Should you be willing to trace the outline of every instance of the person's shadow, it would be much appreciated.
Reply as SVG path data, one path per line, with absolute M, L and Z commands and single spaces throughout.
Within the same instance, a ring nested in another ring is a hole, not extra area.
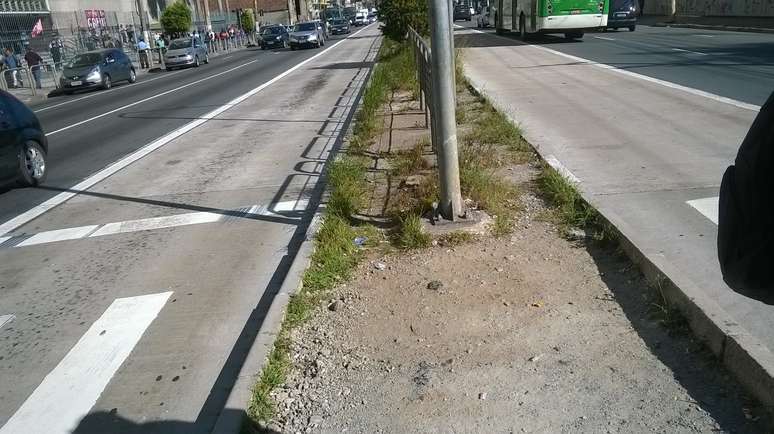
M 186 434 L 211 433 L 211 427 L 205 427 L 198 423 L 175 420 L 155 421 L 143 423 L 136 423 L 120 416 L 115 409 L 108 412 L 101 411 L 88 414 L 80 422 L 72 434 Z M 251 426 L 250 422 L 245 422 L 239 432 L 245 434 L 274 434 L 278 432 L 262 427 Z M 243 414 L 244 411 L 227 409 L 223 412 L 238 412 Z

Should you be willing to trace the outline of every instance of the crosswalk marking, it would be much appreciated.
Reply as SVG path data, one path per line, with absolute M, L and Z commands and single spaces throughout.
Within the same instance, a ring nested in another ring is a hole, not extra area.
M 0 430 L 0 434 L 21 434 L 36 433 L 59 434 L 71 433 L 92 408 L 113 376 L 124 362 L 168 300 L 172 292 L 116 299 L 92 325 L 61 361 L 45 378 Z

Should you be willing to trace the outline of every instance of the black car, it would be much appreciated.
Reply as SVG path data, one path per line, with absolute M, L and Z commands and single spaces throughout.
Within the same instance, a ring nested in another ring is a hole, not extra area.
M 283 48 L 287 46 L 288 38 L 288 31 L 284 26 L 280 25 L 265 26 L 261 29 L 260 38 L 261 36 L 260 45 L 263 50 L 273 48 Z
M 35 114 L 23 103 L 7 92 L 0 90 L 0 184 L 5 185 L 15 182 L 23 186 L 36 186 L 44 182 L 47 174 L 47 139 Z
M 631 31 L 635 31 L 637 19 L 637 9 L 638 5 L 636 0 L 611 0 L 610 4 L 607 28 L 612 28 L 616 30 L 619 28 L 627 28 Z
M 78 54 L 69 61 L 65 63 L 60 81 L 62 90 L 66 93 L 71 93 L 77 90 L 95 88 L 110 89 L 115 82 L 124 81 L 131 83 L 136 82 L 136 74 L 133 64 L 126 54 L 121 49 L 102 49 Z
M 334 35 L 339 34 L 350 34 L 350 25 L 348 20 L 344 19 L 332 19 L 330 22 L 330 33 Z
M 456 21 L 460 20 L 471 21 L 472 18 L 470 10 L 470 7 L 464 4 L 459 4 L 454 7 L 453 16 L 453 20 Z

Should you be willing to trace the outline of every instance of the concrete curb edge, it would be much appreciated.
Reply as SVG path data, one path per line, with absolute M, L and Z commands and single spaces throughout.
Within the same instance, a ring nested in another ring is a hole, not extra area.
M 656 283 L 666 299 L 679 308 L 688 321 L 693 333 L 708 346 L 723 364 L 737 379 L 745 389 L 770 411 L 774 410 L 774 354 L 754 337 L 740 326 L 713 300 L 686 278 L 682 276 L 665 259 L 644 252 L 637 247 L 626 234 L 632 233 L 631 229 L 611 211 L 598 207 L 589 197 L 587 193 L 581 190 L 582 197 L 591 206 L 597 210 L 605 221 L 616 231 L 620 245 L 630 259 L 638 266 L 649 281 Z M 468 81 L 475 91 L 485 97 L 514 123 L 519 124 L 496 98 L 491 98 L 480 83 L 475 83 L 468 75 Z M 540 149 L 533 146 L 535 152 L 545 163 L 548 155 L 543 155 Z M 524 137 L 531 143 L 530 138 Z
M 317 193 L 316 206 L 304 238 L 278 292 L 274 297 L 254 341 L 251 346 L 235 382 L 211 432 L 213 434 L 236 434 L 240 432 L 246 416 L 246 409 L 252 397 L 252 391 L 257 378 L 261 373 L 281 329 L 286 309 L 291 297 L 301 289 L 303 274 L 310 265 L 314 247 L 314 238 L 321 225 L 324 206 L 322 200 L 327 193 L 327 183 L 324 169 L 318 184 L 320 189 Z M 361 104 L 364 91 L 369 86 L 373 70 L 378 65 L 375 61 L 368 71 L 361 87 L 358 91 L 353 106 L 345 119 L 344 125 L 326 160 L 325 167 L 338 155 L 345 137 L 351 135 L 352 121 Z M 377 50 L 381 47 L 381 38 L 376 38 L 379 42 Z

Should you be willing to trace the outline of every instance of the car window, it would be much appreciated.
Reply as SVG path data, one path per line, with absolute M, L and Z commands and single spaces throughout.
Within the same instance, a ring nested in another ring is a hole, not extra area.
M 91 53 L 83 53 L 75 56 L 66 66 L 73 67 L 83 67 L 97 64 L 101 62 L 102 58 L 102 54 L 93 52 Z
M 317 24 L 309 22 L 311 23 L 300 23 L 295 26 L 294 31 L 309 31 L 314 30 L 316 29 L 316 25 Z
M 169 49 L 173 50 L 178 49 L 182 49 L 187 48 L 191 46 L 191 40 L 189 39 L 176 39 L 171 42 Z

